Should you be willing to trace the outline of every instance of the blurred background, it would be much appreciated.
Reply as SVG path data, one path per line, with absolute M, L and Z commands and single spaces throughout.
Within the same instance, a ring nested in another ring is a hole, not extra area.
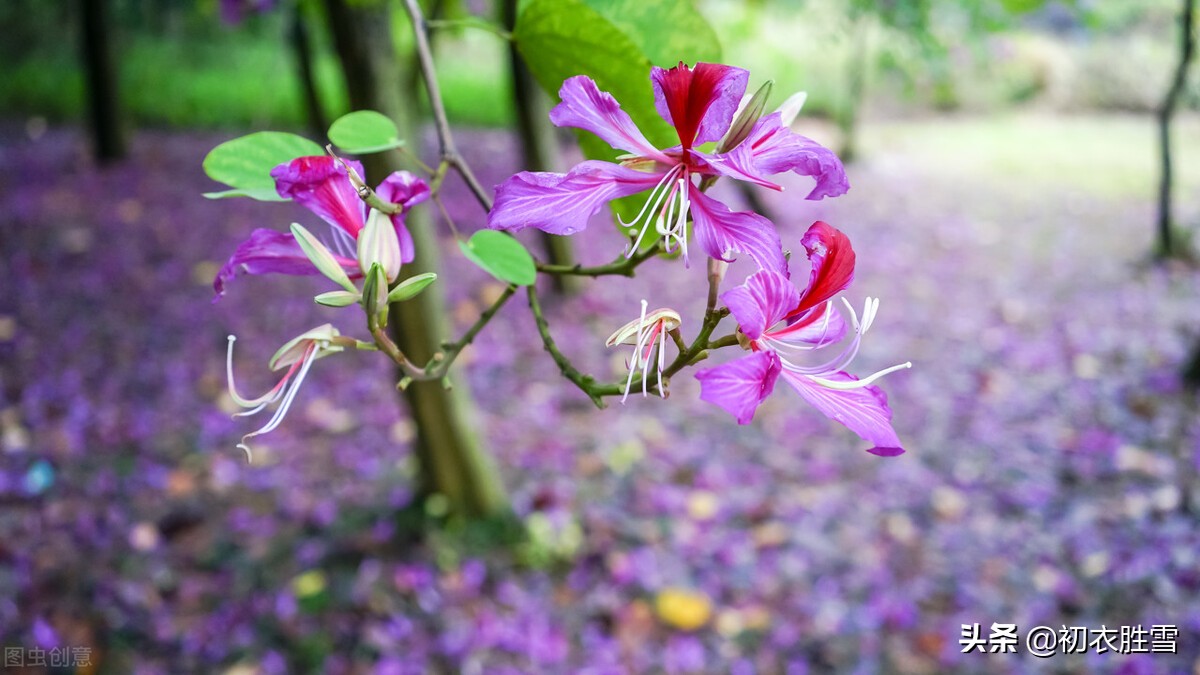
M 800 89 L 809 96 L 794 129 L 839 151 L 853 189 L 838 200 L 803 202 L 809 179 L 789 176 L 784 193 L 746 193 L 719 183 L 716 194 L 765 210 L 792 249 L 812 221 L 826 219 L 852 237 L 859 267 L 847 299 L 882 298 L 880 315 L 858 361 L 862 373 L 910 359 L 915 367 L 883 379 L 907 455 L 883 460 L 788 391 L 777 391 L 746 427 L 701 400 L 691 374 L 677 376 L 669 401 L 637 398 L 597 411 L 548 361 L 523 302 L 512 301 L 463 356 L 461 388 L 475 400 L 464 423 L 494 457 L 520 527 L 512 538 L 460 522 L 418 488 L 418 431 L 399 403 L 390 369 L 373 353 L 348 354 L 318 362 L 284 425 L 257 445 L 253 465 L 234 444 L 249 429 L 225 392 L 225 335 L 237 334 L 245 389 L 271 386 L 265 360 L 286 339 L 326 320 L 361 336 L 357 318 L 313 305 L 314 278 L 240 278 L 212 303 L 212 276 L 253 228 L 317 222 L 294 205 L 201 198 L 215 187 L 200 168 L 212 146 L 250 131 L 279 128 L 323 140 L 327 123 L 351 109 L 348 54 L 331 9 L 345 2 L 124 0 L 53 3 L 8 0 L 0 5 L 0 492 L 0 644 L 22 656 L 11 672 L 181 673 L 665 672 L 1200 673 L 1200 443 L 1194 387 L 1200 380 L 1200 279 L 1193 239 L 1200 217 L 1200 81 L 1181 67 L 1185 0 L 972 1 L 940 0 L 703 0 L 695 5 L 720 40 L 723 61 L 751 69 L 751 86 L 773 79 L 773 103 Z M 580 158 L 573 136 L 548 134 L 549 96 L 515 83 L 502 1 L 430 2 L 440 85 L 462 150 L 488 187 L 528 165 L 564 169 Z M 546 312 L 561 347 L 602 380 L 623 378 L 625 355 L 605 351 L 603 338 L 637 314 L 640 299 L 677 309 L 693 332 L 703 311 L 702 270 L 654 260 L 633 279 L 608 279 L 550 293 Z M 961 624 L 992 625 L 1175 628 L 1174 653 L 1085 653 L 1049 658 L 961 653 Z M 460 256 L 452 231 L 437 221 L 449 322 L 462 330 L 504 289 Z M 436 158 L 403 11 L 385 12 L 415 129 L 408 152 Z M 621 252 L 622 236 L 600 219 L 571 241 L 577 260 L 603 264 Z M 483 227 L 484 216 L 457 182 L 446 188 L 446 209 L 463 233 Z M 1162 196 L 1162 123 L 1169 122 L 1173 190 Z M 65 648 L 90 659 L 50 664 L 49 655 Z M 533 109 L 539 129 L 519 124 Z M 531 152 L 533 134 L 552 141 Z

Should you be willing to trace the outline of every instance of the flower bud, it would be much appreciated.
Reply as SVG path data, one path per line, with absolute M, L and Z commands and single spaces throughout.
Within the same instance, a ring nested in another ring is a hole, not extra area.
M 294 222 L 291 226 L 291 231 L 299 246 L 308 258 L 321 273 L 350 292 L 357 292 L 357 289 L 351 281 L 345 271 L 325 245 L 302 226 Z
M 377 263 L 372 265 L 366 274 L 362 296 L 364 308 L 369 317 L 375 318 L 381 326 L 385 326 L 387 322 L 389 305 L 388 304 L 388 285 L 382 267 Z
M 724 153 L 736 147 L 748 137 L 755 124 L 761 117 L 773 85 L 773 81 L 767 80 L 755 94 L 742 105 L 728 131 L 715 148 L 717 153 Z
M 375 209 L 371 209 L 364 227 L 358 236 L 358 247 L 357 254 L 360 267 L 364 274 L 368 274 L 373 265 L 378 264 L 382 270 L 386 279 L 384 286 L 385 294 L 387 286 L 398 277 L 401 266 L 401 253 L 399 241 L 395 228 L 389 217 Z

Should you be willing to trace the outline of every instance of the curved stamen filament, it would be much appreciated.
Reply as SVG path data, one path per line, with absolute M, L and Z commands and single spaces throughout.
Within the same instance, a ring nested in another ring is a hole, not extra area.
M 826 378 L 814 376 L 809 376 L 811 380 L 827 388 L 839 390 L 850 390 L 867 386 L 883 376 L 899 370 L 911 368 L 912 362 L 906 362 L 876 372 L 869 376 L 860 380 L 844 381 L 834 381 Z
M 651 223 L 654 219 L 654 214 L 659 211 L 663 201 L 671 190 L 667 186 L 671 186 L 673 180 L 683 169 L 682 165 L 675 165 L 665 174 L 651 191 L 647 200 L 637 215 L 631 221 L 626 222 L 618 216 L 618 220 L 623 227 L 632 227 L 645 220 L 636 239 L 625 256 L 632 257 L 637 251 Z
M 641 302 L 641 313 L 638 325 L 638 331 L 634 351 L 634 361 L 631 366 L 625 387 L 625 392 L 621 401 L 623 405 L 628 397 L 632 383 L 633 376 L 639 365 L 645 334 L 645 330 L 644 323 L 648 305 L 647 301 L 643 299 Z M 645 377 L 643 374 L 643 386 L 645 383 Z
M 632 220 L 627 222 L 618 217 L 620 224 L 626 228 L 637 227 L 641 223 L 637 236 L 625 254 L 627 258 L 632 256 L 638 251 L 652 223 L 659 235 L 664 238 L 666 252 L 681 250 L 686 264 L 687 258 L 686 225 L 690 207 L 690 200 L 688 194 L 690 176 L 684 164 L 678 164 L 669 169 L 651 191 L 643 207 Z
M 284 392 L 280 406 L 276 409 L 271 419 L 261 428 L 243 436 L 237 447 L 244 450 L 251 459 L 251 451 L 246 443 L 247 439 L 273 431 L 282 421 L 289 410 L 296 395 L 312 364 L 316 359 L 323 345 L 315 341 L 306 349 L 303 358 L 294 365 L 276 387 L 284 386 Z M 300 367 L 296 373 L 296 366 Z
M 252 399 L 247 399 L 238 393 L 233 372 L 233 356 L 234 344 L 237 338 L 233 335 L 229 335 L 227 351 L 227 389 L 234 402 L 241 407 L 253 409 L 238 413 L 234 416 L 240 416 L 252 414 L 261 410 L 267 405 L 277 400 L 281 395 L 288 376 L 285 375 L 276 386 L 262 396 Z M 289 376 L 293 372 L 289 370 Z
M 687 235 L 686 226 L 690 203 L 686 187 L 688 176 L 685 170 L 683 177 L 679 178 L 667 198 L 667 206 L 659 216 L 656 225 L 656 230 L 664 239 L 666 252 L 671 253 L 677 250 L 681 250 L 686 266 L 687 262 Z

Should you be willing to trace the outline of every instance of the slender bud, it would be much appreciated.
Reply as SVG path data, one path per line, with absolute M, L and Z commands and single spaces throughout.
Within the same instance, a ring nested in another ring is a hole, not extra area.
M 374 317 L 378 322 L 380 326 L 386 326 L 388 315 L 388 304 L 387 300 L 388 290 L 387 280 L 380 265 L 377 263 L 372 265 L 366 275 L 362 296 L 364 308 L 369 317 Z
M 349 292 L 357 293 L 357 289 L 351 281 L 345 271 L 325 245 L 302 226 L 294 222 L 291 226 L 291 232 L 301 249 L 317 269 L 328 278 L 341 286 Z
M 438 278 L 435 273 L 422 273 L 409 278 L 399 284 L 389 292 L 388 299 L 389 303 L 407 300 L 417 295 Z
M 401 254 L 399 240 L 394 226 L 389 217 L 375 209 L 371 209 L 363 230 L 359 233 L 357 254 L 360 267 L 364 274 L 368 273 L 373 265 L 379 264 L 386 278 L 385 288 L 398 277 L 401 266 Z
M 759 89 L 740 109 L 726 134 L 717 145 L 716 152 L 723 153 L 735 148 L 748 137 L 755 124 L 761 117 L 773 85 L 772 81 L 768 80 Z
M 359 302 L 360 298 L 358 292 L 340 291 L 331 291 L 317 295 L 314 299 L 317 304 L 332 307 L 345 307 Z

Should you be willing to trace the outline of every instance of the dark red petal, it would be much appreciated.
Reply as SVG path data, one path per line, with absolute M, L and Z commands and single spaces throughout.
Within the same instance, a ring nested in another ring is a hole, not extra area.
M 808 230 L 801 241 L 806 250 L 812 266 L 809 283 L 798 306 L 788 314 L 789 318 L 797 316 L 808 310 L 825 302 L 849 286 L 853 279 L 856 256 L 849 240 L 845 234 L 823 221 L 817 221 Z
M 697 63 L 694 69 L 680 62 L 678 66 L 666 70 L 655 68 L 652 72 L 652 77 L 657 85 L 669 113 L 669 120 L 674 126 L 684 149 L 691 149 L 706 114 L 711 106 L 724 94 L 721 85 L 733 67 L 719 64 Z M 739 92 L 736 98 L 741 99 Z

